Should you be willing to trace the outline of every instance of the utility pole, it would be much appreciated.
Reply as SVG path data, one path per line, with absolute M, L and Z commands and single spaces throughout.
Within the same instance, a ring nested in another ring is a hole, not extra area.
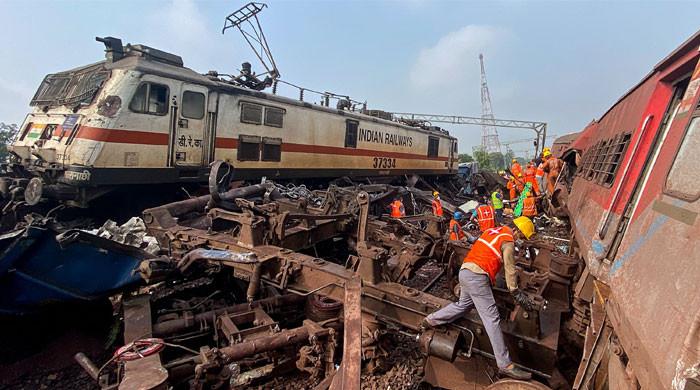
M 497 152 L 501 153 L 501 146 L 499 141 L 498 134 L 495 124 L 495 119 L 493 114 L 490 95 L 487 82 L 483 58 L 483 54 L 479 54 L 479 57 L 481 69 L 481 92 L 482 114 L 482 132 L 481 149 L 487 153 Z

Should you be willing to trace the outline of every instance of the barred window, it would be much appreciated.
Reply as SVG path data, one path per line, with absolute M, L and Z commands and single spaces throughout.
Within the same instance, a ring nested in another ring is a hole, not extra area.
M 268 126 L 279 127 L 283 127 L 283 120 L 284 110 L 282 109 L 270 107 L 265 107 L 265 119 L 264 123 Z
M 438 156 L 439 148 L 439 138 L 437 137 L 429 136 L 428 149 L 427 156 L 430 157 L 436 157 Z
M 615 176 L 631 138 L 631 134 L 627 133 L 628 134 L 621 134 L 615 137 L 608 146 L 608 152 L 598 183 L 607 186 L 612 186 Z
M 244 123 L 258 124 L 262 124 L 262 114 L 263 106 L 259 105 L 247 103 L 241 103 L 241 122 Z
M 345 147 L 355 148 L 357 147 L 358 131 L 359 122 L 351 120 L 347 120 L 346 122 L 345 145 Z
M 237 157 L 238 161 L 260 161 L 260 147 L 261 137 L 257 136 L 244 135 L 240 135 L 239 138 Z
M 273 138 L 263 137 L 262 142 L 262 161 L 270 161 L 277 162 L 281 161 L 281 150 L 282 138 Z
M 598 184 L 609 187 L 613 184 L 616 174 L 631 138 L 631 133 L 625 133 L 606 140 L 601 140 L 587 150 L 583 155 L 580 169 L 577 171 L 577 175 L 588 180 L 594 181 Z

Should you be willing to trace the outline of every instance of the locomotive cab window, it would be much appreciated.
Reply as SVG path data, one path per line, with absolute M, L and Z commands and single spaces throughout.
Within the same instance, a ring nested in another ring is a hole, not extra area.
M 697 184 L 696 177 L 696 173 L 697 160 L 695 157 L 696 152 L 700 149 L 700 104 L 696 109 L 690 122 L 667 177 L 666 184 L 666 192 L 670 195 L 684 200 L 693 202 L 700 198 L 700 189 Z
M 169 91 L 167 86 L 148 82 L 144 82 L 138 87 L 129 105 L 130 110 L 134 112 L 156 115 L 165 115 L 168 110 L 168 105 Z
M 184 91 L 182 97 L 182 116 L 186 118 L 195 119 L 201 119 L 204 117 L 205 103 L 205 95 L 202 93 L 191 91 Z
M 265 113 L 264 124 L 268 126 L 279 127 L 283 127 L 283 120 L 284 110 L 282 109 L 271 107 L 265 107 Z
M 359 122 L 351 120 L 346 120 L 345 147 L 357 148 L 357 142 L 358 130 Z
M 262 124 L 262 119 L 263 107 L 260 105 L 248 103 L 241 103 L 241 116 L 240 121 L 243 123 L 257 124 L 258 125 Z
M 428 143 L 428 147 L 427 156 L 430 157 L 436 157 L 438 156 L 439 146 L 439 138 L 437 137 L 429 136 Z

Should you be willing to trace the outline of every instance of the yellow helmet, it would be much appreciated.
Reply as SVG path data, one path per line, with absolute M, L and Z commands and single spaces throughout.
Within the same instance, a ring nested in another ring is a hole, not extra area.
M 516 163 L 518 161 L 516 159 L 512 159 L 512 163 Z
M 523 177 L 522 173 L 518 173 L 517 176 L 518 178 L 522 178 Z
M 513 221 L 516 226 L 525 236 L 528 240 L 535 232 L 535 227 L 533 223 L 529 218 L 525 216 L 520 216 L 522 217 L 515 218 Z
M 546 152 L 551 152 L 551 148 L 549 147 L 544 147 L 543 150 L 543 152 L 548 151 Z
M 437 198 L 440 194 L 439 193 L 438 191 L 433 191 L 433 197 Z
M 551 156 L 551 151 L 546 149 L 543 152 L 543 157 L 547 157 Z

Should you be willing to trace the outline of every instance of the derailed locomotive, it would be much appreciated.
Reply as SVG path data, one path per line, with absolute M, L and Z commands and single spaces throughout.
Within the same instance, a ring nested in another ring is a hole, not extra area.
M 343 105 L 336 109 L 324 104 L 314 104 L 242 87 L 222 78 L 215 72 L 202 75 L 184 66 L 181 57 L 142 45 L 123 45 L 118 38 L 97 38 L 106 45 L 106 60 L 69 71 L 47 75 L 30 103 L 33 109 L 20 128 L 20 133 L 9 149 L 13 156 L 0 188 L 6 199 L 21 200 L 33 205 L 45 199 L 56 200 L 84 208 L 93 200 L 117 188 L 136 185 L 195 183 L 207 181 L 209 164 L 216 159 L 235 163 L 237 179 L 258 179 L 264 176 L 278 180 L 293 178 L 392 176 L 405 174 L 444 175 L 456 172 L 457 140 L 438 127 L 418 128 L 354 111 Z
M 700 191 L 696 169 L 700 138 L 700 31 L 665 58 L 639 83 L 631 89 L 600 118 L 587 126 L 563 154 L 567 167 L 560 182 L 569 189 L 567 204 L 573 232 L 574 252 L 585 264 L 586 268 L 575 290 L 573 327 L 578 326 L 585 339 L 584 351 L 574 389 L 599 388 L 604 385 L 611 389 L 691 389 L 700 386 L 700 295 L 696 286 L 700 275 L 700 249 L 697 238 Z

